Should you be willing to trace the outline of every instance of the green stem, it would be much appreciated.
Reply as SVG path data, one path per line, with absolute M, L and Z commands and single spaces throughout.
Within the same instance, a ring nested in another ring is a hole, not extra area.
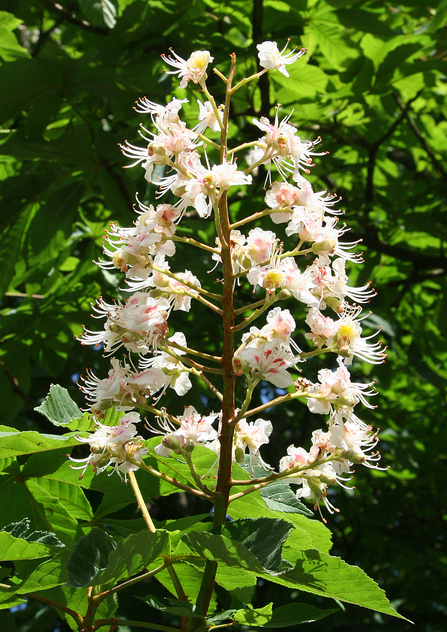
M 219 111 L 214 99 L 213 95 L 207 89 L 205 81 L 204 81 L 200 84 L 202 88 L 204 93 L 208 99 L 211 104 L 212 108 L 220 127 L 222 133 L 224 126 L 224 124 L 221 117 L 221 113 Z M 215 146 L 219 148 L 220 151 L 220 147 L 216 144 L 217 145 Z
M 170 346 L 190 354 L 195 355 L 204 359 L 215 362 L 220 364 L 222 359 L 223 358 L 219 357 L 201 352 L 197 351 L 197 350 L 182 346 L 177 343 L 171 341 Z
M 120 591 L 126 588 L 130 587 L 134 585 L 157 574 L 169 566 L 170 562 L 165 562 L 159 566 L 155 569 L 142 574 L 136 577 L 126 581 L 118 585 L 111 589 L 99 594 L 94 597 L 94 599 L 100 601 L 109 595 Z
M 311 395 L 306 391 L 300 391 L 293 393 L 287 393 L 286 395 L 280 396 L 246 412 L 244 416 L 247 417 L 259 414 L 260 413 L 269 408 L 274 407 L 287 402 L 293 399 L 310 397 Z M 319 396 L 312 395 L 313 398 L 319 399 Z
M 232 445 L 233 441 L 234 427 L 231 423 L 234 416 L 235 402 L 235 378 L 233 370 L 234 342 L 234 334 L 233 330 L 235 317 L 233 301 L 234 286 L 230 235 L 231 229 L 229 218 L 227 192 L 224 192 L 219 201 L 218 210 L 214 212 L 216 229 L 221 243 L 221 256 L 223 271 L 223 281 L 222 302 L 223 312 L 222 316 L 223 332 L 222 357 L 221 365 L 224 372 L 222 378 L 222 417 L 221 422 L 219 466 L 214 503 L 214 514 L 213 523 L 215 528 L 219 528 L 225 521 L 231 484 Z M 213 591 L 217 569 L 217 562 L 207 560 L 196 604 L 201 611 L 207 614 Z M 231 56 L 231 68 L 226 84 L 226 94 L 221 135 L 221 149 L 220 153 L 221 163 L 227 161 L 227 135 L 231 94 L 231 85 L 235 73 L 236 57 L 234 52 Z M 191 619 L 189 625 L 189 630 L 196 630 L 205 623 L 199 619 L 195 621 Z
M 249 82 L 255 79 L 259 78 L 268 71 L 268 69 L 264 69 L 248 77 L 243 79 L 236 84 L 230 91 L 230 96 L 231 96 L 238 90 Z
M 243 143 L 242 144 L 228 151 L 228 155 L 231 155 L 239 151 L 247 149 L 254 146 L 264 146 L 263 144 L 258 141 L 253 141 L 249 142 Z
M 220 151 L 220 145 L 210 139 L 203 134 L 199 133 L 196 135 L 205 143 L 209 144 L 219 151 Z
M 240 420 L 246 416 L 245 414 L 251 401 L 252 395 L 255 388 L 261 380 L 259 379 L 252 380 L 247 376 L 249 383 L 247 390 L 245 399 L 243 404 L 239 412 L 232 422 L 235 426 Z
M 265 216 L 270 215 L 281 212 L 287 212 L 287 208 L 285 211 L 281 210 L 265 209 L 263 211 L 257 212 L 239 221 L 232 224 L 231 226 L 232 230 L 236 229 L 248 223 L 252 222 Z
M 143 470 L 144 470 L 156 477 L 167 482 L 176 487 L 182 490 L 204 499 L 211 500 L 208 494 L 206 494 L 202 491 L 191 486 L 180 482 L 164 473 L 154 469 L 143 462 L 138 462 L 134 461 L 128 457 L 128 462 L 133 463 Z
M 149 264 L 149 268 L 163 275 L 173 279 L 192 290 L 209 298 L 213 298 L 220 301 L 221 297 L 202 288 L 197 286 L 194 284 L 183 279 L 176 274 L 171 272 L 168 270 L 163 268 L 159 268 L 153 264 Z M 217 310 L 220 309 L 213 305 L 214 310 L 215 309 Z
M 137 501 L 138 506 L 142 513 L 144 519 L 148 528 L 152 533 L 156 532 L 155 526 L 152 520 L 145 502 L 140 490 L 134 471 L 129 471 L 128 476 L 135 496 Z
M 252 310 L 265 304 L 266 298 L 264 298 L 251 304 L 237 309 L 235 311 L 235 315 L 239 315 L 244 313 L 250 310 Z
M 214 254 L 219 254 L 219 250 L 211 247 L 196 240 L 192 238 L 184 237 L 176 235 L 170 237 L 172 241 L 183 243 L 194 246 L 201 249 Z M 218 295 L 214 295 L 215 300 L 220 300 L 223 298 Z
M 278 300 L 280 300 L 280 294 L 276 294 L 272 292 L 267 294 L 264 304 L 259 308 L 254 311 L 250 316 L 245 318 L 239 325 L 232 328 L 235 333 L 244 329 L 250 325 L 261 315 L 274 304 Z
M 191 474 L 193 477 L 194 481 L 199 489 L 200 489 L 205 493 L 209 494 L 211 496 L 215 496 L 214 492 L 207 487 L 202 481 L 195 468 L 194 464 L 192 460 L 192 454 L 184 449 L 182 453 L 189 467 Z

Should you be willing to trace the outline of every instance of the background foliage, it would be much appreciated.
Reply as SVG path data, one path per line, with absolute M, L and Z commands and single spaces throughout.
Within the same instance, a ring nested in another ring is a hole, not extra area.
M 73 338 L 89 320 L 90 303 L 99 295 L 109 298 L 117 293 L 116 280 L 91 262 L 100 256 L 102 233 L 111 219 L 129 225 L 135 189 L 149 202 L 155 190 L 143 180 L 141 170 L 122 171 L 124 161 L 116 145 L 127 137 L 136 142 L 138 118 L 131 108 L 136 98 L 143 95 L 162 104 L 172 89 L 170 75 L 163 75 L 160 54 L 172 46 L 181 57 L 200 47 L 211 50 L 217 64 L 228 64 L 228 52 L 237 52 L 240 74 L 254 71 L 255 44 L 268 39 L 308 47 L 308 54 L 290 69 L 291 81 L 277 73 L 263 76 L 258 86 L 243 93 L 234 103 L 232 135 L 248 136 L 253 116 L 273 115 L 273 106 L 279 101 L 306 138 L 323 137 L 323 147 L 332 153 L 311 172 L 315 190 L 326 188 L 342 195 L 352 239 L 362 238 L 366 264 L 350 272 L 357 286 L 371 278 L 378 292 L 370 321 L 382 327 L 389 354 L 386 365 L 372 368 L 379 392 L 379 409 L 361 417 L 381 429 L 383 461 L 390 471 L 358 473 L 355 490 L 336 494 L 341 513 L 330 521 L 335 553 L 351 564 L 358 564 L 384 588 L 393 604 L 423 632 L 442 632 L 447 619 L 445 549 L 446 496 L 442 475 L 447 453 L 445 414 L 447 374 L 447 288 L 444 243 L 447 236 L 446 187 L 447 122 L 446 115 L 447 1 L 404 0 L 395 4 L 374 0 L 256 0 L 252 1 L 94 0 L 2 0 L 0 7 L 0 178 L 2 247 L 0 257 L 0 363 L 1 423 L 25 430 L 54 431 L 34 409 L 54 381 L 66 386 L 82 406 L 74 381 L 87 365 L 106 375 L 101 354 L 80 346 Z M 314 428 L 305 407 L 276 412 L 275 439 L 266 460 L 276 463 L 289 443 L 301 444 Z M 313 630 L 407 630 L 411 625 L 352 607 L 313 625 Z M 9 630 L 41 630 L 62 628 L 54 611 L 31 604 L 6 616 Z M 194 336 L 204 336 L 212 353 L 213 337 L 206 333 L 205 313 L 196 308 L 185 332 L 194 347 Z M 2 473 L 1 525 L 16 519 L 14 499 L 8 497 L 8 473 Z M 262 203 L 264 175 L 260 174 L 250 198 L 232 203 L 235 217 L 242 205 Z M 270 587 L 268 598 L 280 604 L 298 598 L 298 593 Z M 198 509 L 182 504 L 181 494 L 176 506 L 170 498 L 169 505 L 180 516 Z M 152 508 L 156 519 L 167 518 L 163 498 Z M 203 273 L 212 263 L 205 258 L 197 263 Z M 265 603 L 262 585 L 258 585 L 259 599 Z M 130 603 L 128 616 L 140 606 Z M 209 239 L 204 225 L 202 239 Z

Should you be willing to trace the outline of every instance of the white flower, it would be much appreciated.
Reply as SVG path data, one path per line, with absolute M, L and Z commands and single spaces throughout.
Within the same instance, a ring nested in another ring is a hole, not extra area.
M 113 305 L 107 304 L 101 299 L 97 302 L 97 306 L 92 309 L 100 315 L 96 317 L 108 317 L 103 332 L 92 332 L 86 329 L 80 341 L 84 344 L 104 345 L 105 353 L 113 353 L 122 345 L 131 352 L 145 354 L 152 348 L 156 349 L 159 341 L 167 337 L 168 331 L 167 319 L 170 311 L 170 302 L 164 298 L 154 298 L 144 292 L 137 292 L 128 299 L 124 305 L 119 301 Z
M 275 234 L 271 231 L 265 231 L 258 227 L 251 230 L 250 231 L 247 238 L 246 252 L 255 265 L 261 263 L 270 259 L 276 247 L 278 240 Z
M 92 465 L 96 474 L 102 473 L 108 466 L 113 466 L 115 471 L 119 474 L 137 470 L 139 466 L 127 461 L 128 456 L 137 461 L 141 462 L 144 455 L 148 452 L 148 448 L 142 448 L 141 437 L 137 436 L 135 424 L 141 421 L 139 414 L 131 411 L 122 417 L 118 426 L 107 426 L 95 421 L 96 431 L 85 438 L 77 437 L 78 441 L 89 444 L 91 452 L 89 456 L 84 459 L 76 459 L 69 457 L 72 462 L 83 464 L 78 466 L 70 466 L 74 469 L 82 469 L 81 478 L 88 466 Z
M 302 170 L 310 174 L 309 167 L 313 166 L 312 156 L 324 155 L 327 152 L 314 152 L 315 146 L 321 142 L 320 136 L 314 142 L 303 140 L 297 135 L 298 130 L 288 122 L 293 112 L 287 116 L 280 122 L 278 118 L 278 109 L 277 107 L 274 123 L 270 123 L 269 119 L 261 116 L 260 120 L 252 119 L 252 122 L 260 129 L 265 132 L 265 136 L 258 140 L 258 144 L 264 148 L 264 162 L 269 165 L 268 170 L 267 179 L 270 179 L 271 165 L 272 161 L 281 175 L 285 180 L 291 172 L 295 181 L 301 182 L 302 177 L 299 170 Z
M 273 183 L 272 188 L 266 192 L 265 201 L 268 206 L 275 211 L 270 217 L 275 224 L 287 222 L 291 219 L 293 211 L 293 207 L 297 205 L 300 206 L 306 205 L 308 197 L 305 189 L 296 187 L 284 181 L 278 181 Z
M 198 120 L 201 122 L 196 126 L 194 127 L 194 131 L 198 134 L 203 134 L 206 129 L 209 128 L 215 132 L 220 132 L 220 125 L 215 112 L 213 109 L 212 105 L 208 100 L 204 104 L 197 98 L 197 102 L 199 106 L 199 111 Z M 225 107 L 221 104 L 218 108 L 219 112 Z
M 141 359 L 139 364 L 141 369 L 146 370 L 154 369 L 163 371 L 164 376 L 164 388 L 169 387 L 175 391 L 178 396 L 184 396 L 192 387 L 188 372 L 184 365 L 180 361 L 163 351 L 158 353 L 152 358 L 147 358 Z M 174 342 L 173 350 L 177 356 L 182 356 L 186 352 L 178 348 L 174 345 L 177 344 L 185 348 L 187 344 L 184 334 L 180 332 L 176 332 L 173 336 L 169 337 L 164 343 L 168 348 Z
M 186 88 L 189 81 L 191 80 L 195 83 L 200 83 L 207 79 L 206 71 L 208 64 L 212 62 L 214 58 L 210 55 L 209 51 L 196 51 L 192 53 L 188 60 L 185 60 L 179 56 L 170 48 L 173 57 L 169 56 L 161 55 L 161 58 L 169 65 L 176 69 L 172 71 L 165 71 L 169 74 L 177 74 L 182 80 L 180 84 L 180 88 Z
M 365 361 L 374 364 L 384 363 L 386 355 L 382 349 L 380 341 L 369 345 L 368 340 L 377 336 L 380 330 L 371 335 L 364 338 L 361 337 L 362 329 L 360 322 L 369 316 L 369 313 L 359 318 L 362 310 L 361 307 L 352 307 L 346 306 L 337 324 L 337 331 L 334 339 L 338 348 L 337 352 L 345 358 L 345 365 L 351 365 L 354 355 Z
M 178 428 L 166 417 L 159 421 L 160 429 L 150 428 L 154 432 L 164 435 L 161 444 L 155 447 L 155 452 L 160 456 L 169 456 L 172 450 L 177 453 L 188 445 L 189 447 L 200 444 L 204 444 L 207 447 L 218 438 L 218 432 L 212 427 L 212 423 L 217 419 L 217 415 L 213 413 L 207 417 L 202 417 L 193 406 L 186 407 L 183 415 L 178 417 L 180 424 Z
M 273 427 L 270 421 L 262 419 L 258 419 L 254 422 L 247 422 L 244 418 L 236 424 L 234 437 L 235 447 L 233 457 L 239 462 L 243 462 L 246 449 L 248 448 L 252 469 L 256 460 L 264 468 L 268 467 L 259 455 L 259 450 L 261 446 L 268 443 Z
M 317 398 L 310 397 L 307 402 L 310 411 L 319 414 L 327 414 L 332 412 L 332 407 L 351 409 L 360 401 L 369 408 L 375 408 L 365 400 L 365 396 L 372 396 L 377 394 L 375 390 L 368 390 L 374 383 L 363 384 L 351 382 L 349 371 L 343 362 L 343 358 L 337 357 L 338 367 L 334 372 L 329 369 L 321 369 L 318 373 L 319 385 L 315 385 L 309 390 L 314 394 L 320 396 Z
M 267 41 L 257 45 L 259 59 L 261 67 L 271 70 L 272 69 L 276 69 L 278 70 L 287 77 L 289 77 L 289 73 L 287 71 L 285 66 L 293 63 L 299 59 L 307 50 L 303 48 L 297 52 L 292 51 L 284 55 L 287 48 L 288 42 L 281 52 L 279 50 L 277 44 L 274 42 Z
M 252 347 L 248 346 L 242 349 L 237 355 L 234 360 L 235 372 L 240 374 L 244 369 L 249 371 L 253 379 L 260 379 L 268 381 L 280 388 L 286 388 L 294 383 L 293 379 L 287 371 L 287 369 L 293 366 L 295 362 L 290 352 L 283 346 L 279 340 L 272 340 L 261 344 L 257 347 Z
M 369 453 L 378 443 L 377 433 L 373 432 L 372 427 L 367 425 L 353 414 L 345 411 L 337 411 L 330 420 L 329 434 L 332 445 L 336 448 L 343 450 L 346 462 L 350 465 L 352 463 L 359 463 L 373 469 L 381 469 L 376 465 L 380 458 L 379 452 Z M 340 459 L 340 464 L 343 468 L 343 459 Z M 333 462 L 335 468 L 337 465 L 337 461 Z
M 122 411 L 130 410 L 137 405 L 146 404 L 146 399 L 164 387 L 165 381 L 165 376 L 162 370 L 155 368 L 151 368 L 143 372 L 139 372 L 132 366 L 126 363 L 122 366 L 118 359 L 114 358 L 111 361 L 112 366 L 106 379 L 99 380 L 91 371 L 87 371 L 87 378 L 81 378 L 84 384 L 81 388 L 90 404 L 93 413 L 103 418 L 104 411 L 113 406 L 115 410 Z

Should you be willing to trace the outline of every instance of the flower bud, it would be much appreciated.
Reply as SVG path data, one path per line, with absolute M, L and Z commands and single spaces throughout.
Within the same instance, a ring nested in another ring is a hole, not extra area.
M 188 439 L 185 444 L 184 448 L 183 449 L 184 451 L 190 454 L 194 450 L 195 446 L 195 442 L 189 439 Z
M 326 239 L 321 241 L 318 241 L 312 244 L 312 251 L 315 255 L 321 252 L 326 252 L 330 254 L 334 254 L 336 246 L 336 242 L 333 240 Z
M 165 447 L 172 450 L 177 454 L 181 454 L 181 445 L 179 439 L 173 435 L 167 435 L 163 437 L 162 442 Z
M 244 461 L 245 453 L 243 449 L 239 447 L 238 446 L 235 450 L 235 458 L 238 463 L 244 463 Z

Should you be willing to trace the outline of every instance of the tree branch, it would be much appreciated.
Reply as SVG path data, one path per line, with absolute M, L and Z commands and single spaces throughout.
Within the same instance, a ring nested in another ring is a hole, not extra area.
M 109 28 L 100 26 L 95 26 L 84 20 L 79 18 L 72 12 L 66 9 L 58 3 L 51 0 L 40 0 L 49 10 L 61 16 L 64 20 L 82 28 L 85 30 L 101 35 L 107 36 L 109 33 Z
M 393 98 L 394 98 L 404 117 L 407 121 L 410 127 L 418 139 L 421 145 L 437 168 L 445 177 L 447 173 L 442 164 L 435 155 L 433 151 L 427 142 L 421 131 L 419 130 L 414 121 L 410 118 L 409 113 L 411 110 L 411 108 L 405 106 L 397 94 L 393 94 Z M 419 91 L 418 97 L 420 93 Z

